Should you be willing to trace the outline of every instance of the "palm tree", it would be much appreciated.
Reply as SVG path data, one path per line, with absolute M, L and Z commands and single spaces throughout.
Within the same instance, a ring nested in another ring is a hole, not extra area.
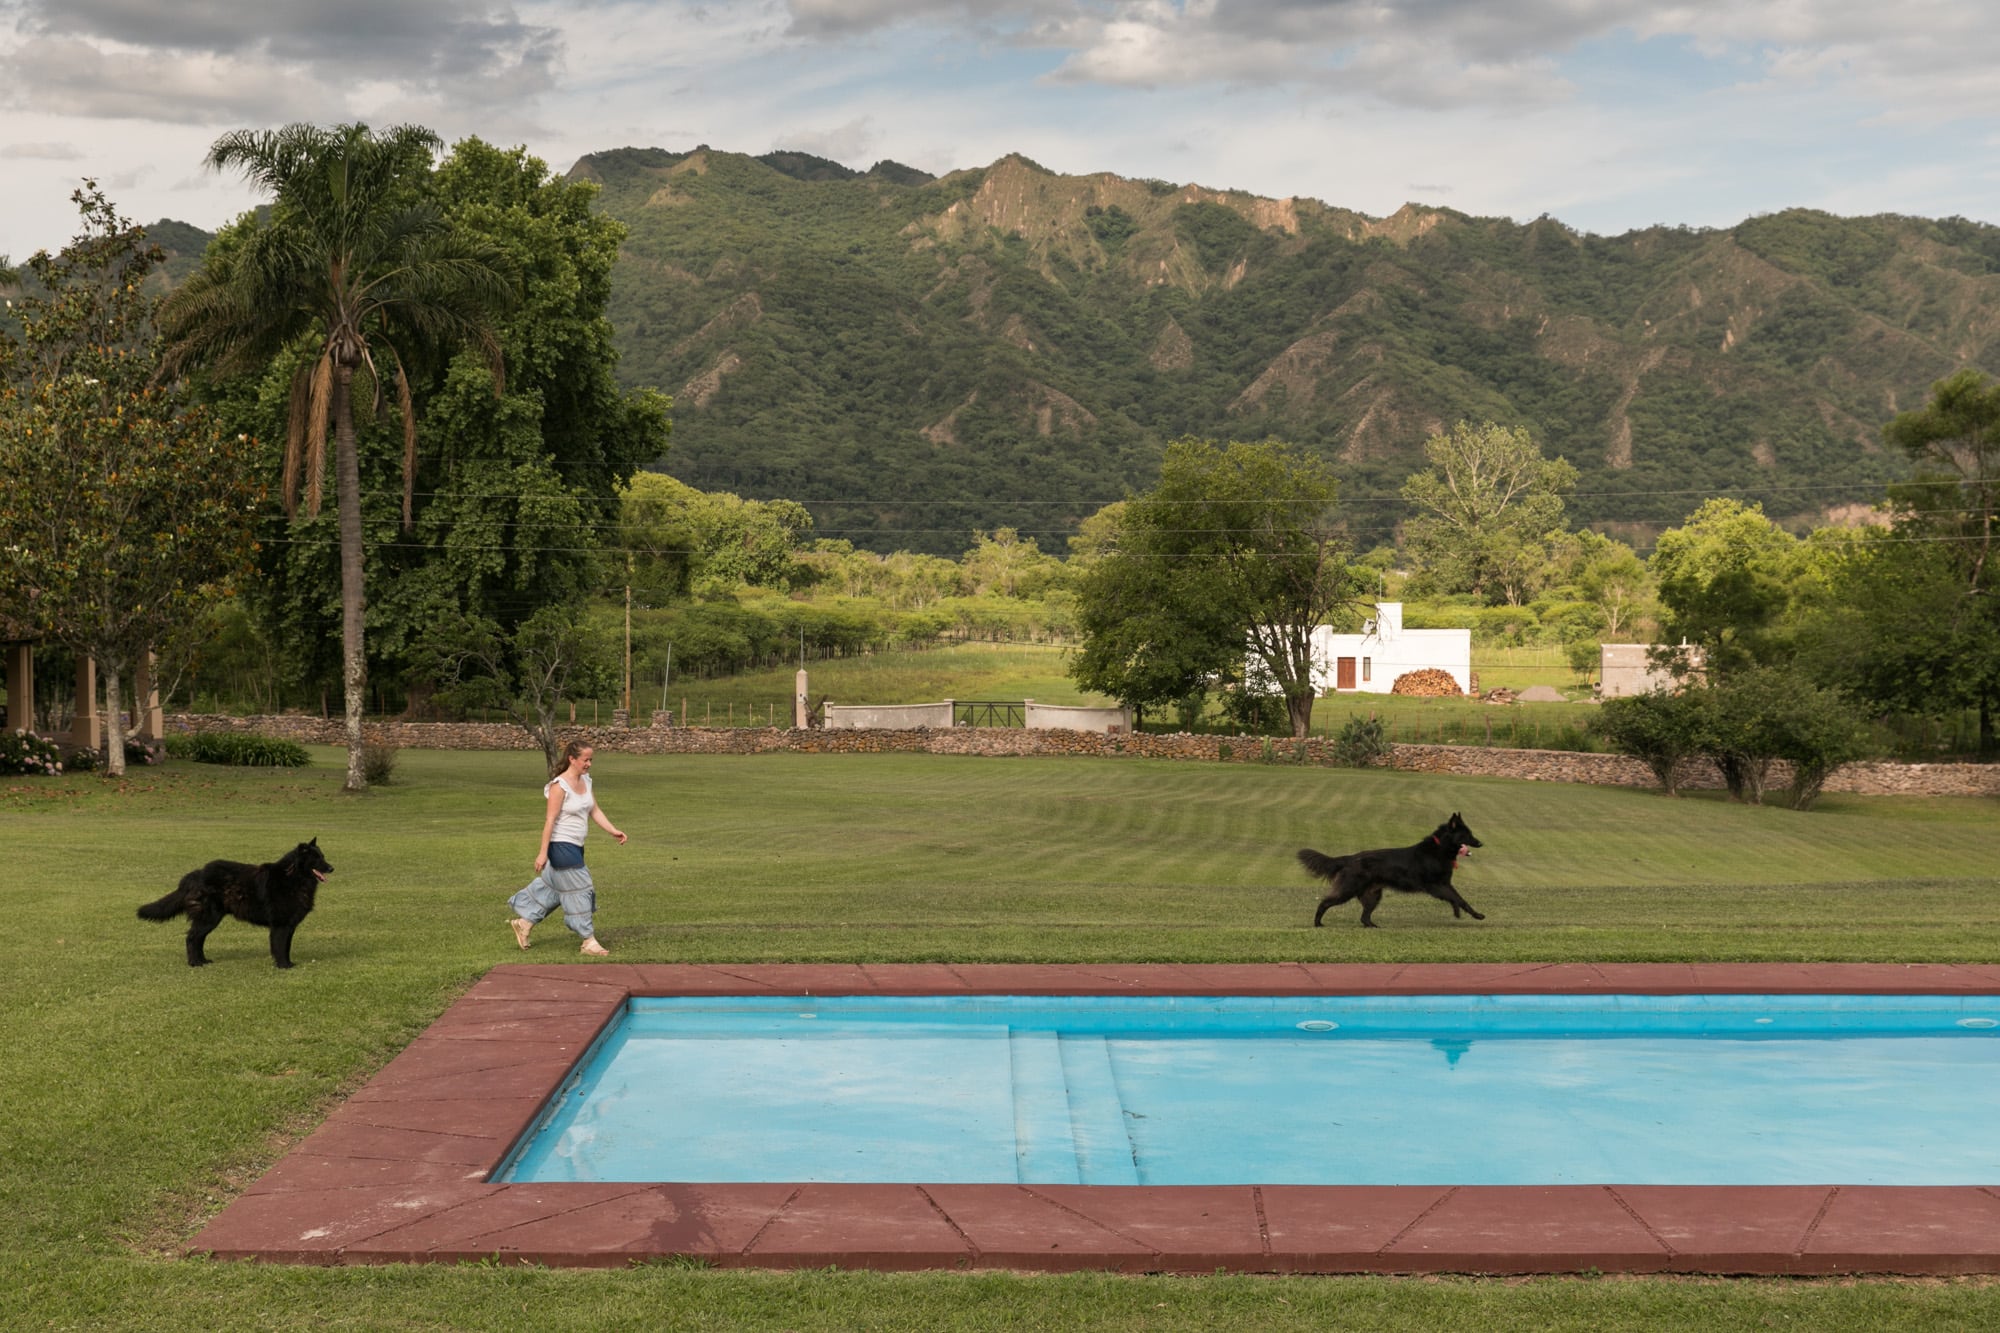
M 163 374 L 202 366 L 219 376 L 263 371 L 285 353 L 301 354 L 291 387 L 281 490 L 287 515 L 295 518 L 302 473 L 309 517 L 319 510 L 328 426 L 334 438 L 343 621 L 343 678 L 349 791 L 364 789 L 361 726 L 366 684 L 361 502 L 353 403 L 356 375 L 362 373 L 378 405 L 392 382 L 403 427 L 403 526 L 411 526 L 417 430 L 409 370 L 465 345 L 486 359 L 499 392 L 503 365 L 493 319 L 514 295 L 511 264 L 497 248 L 459 233 L 427 197 L 425 185 L 442 140 L 426 128 L 400 125 L 377 136 L 361 123 L 324 128 L 296 123 L 276 130 L 232 132 L 216 141 L 205 160 L 215 171 L 237 170 L 272 197 L 267 216 L 245 220 L 241 245 L 222 249 L 164 302 L 159 314 Z

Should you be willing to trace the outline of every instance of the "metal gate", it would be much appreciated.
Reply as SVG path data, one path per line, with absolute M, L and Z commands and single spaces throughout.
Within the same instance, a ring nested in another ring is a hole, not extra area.
M 1025 728 L 1025 701 L 976 701 L 954 700 L 954 726 Z

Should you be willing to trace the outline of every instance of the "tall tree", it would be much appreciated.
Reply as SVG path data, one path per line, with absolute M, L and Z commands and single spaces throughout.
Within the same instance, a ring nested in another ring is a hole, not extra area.
M 1563 497 L 1575 486 L 1577 471 L 1562 458 L 1547 459 L 1525 429 L 1461 421 L 1448 433 L 1433 435 L 1424 446 L 1430 468 L 1407 479 L 1402 495 L 1421 511 L 1405 528 L 1405 539 L 1420 570 L 1420 588 L 1448 593 L 1468 592 L 1491 604 L 1521 605 L 1546 582 L 1565 534 Z
M 90 182 L 76 194 L 84 229 L 58 256 L 40 252 L 28 262 L 35 288 L 18 305 L 24 339 L 25 385 L 0 394 L 0 518 L 0 621 L 17 621 L 97 662 L 103 677 L 107 715 L 105 772 L 121 776 L 125 766 L 121 684 L 147 653 L 178 633 L 250 567 L 254 516 L 259 499 L 253 442 L 221 432 L 210 414 L 149 383 L 153 371 L 151 309 L 144 278 L 163 256 Z
M 1605 634 L 1612 637 L 1632 632 L 1634 623 L 1651 595 L 1651 582 L 1645 565 L 1631 547 L 1606 536 L 1586 530 L 1577 534 L 1579 543 L 1573 579 L 1579 596 L 1599 609 Z
M 1919 468 L 1919 492 L 1906 497 L 1899 507 L 1913 516 L 1918 507 L 1910 499 L 1932 504 L 1923 515 L 1932 535 L 1950 538 L 1968 591 L 1992 587 L 2000 572 L 1992 570 L 1997 517 L 2000 513 L 2000 386 L 1978 370 L 1966 369 L 1933 385 L 1931 401 L 1922 408 L 1897 415 L 1883 430 L 1888 442 L 1901 448 Z
M 1136 706 L 1181 699 L 1217 671 L 1233 676 L 1245 659 L 1284 696 L 1293 736 L 1308 734 L 1314 697 L 1312 633 L 1322 623 L 1355 616 L 1373 576 L 1348 564 L 1348 547 L 1333 521 L 1338 485 L 1321 462 L 1276 441 L 1226 444 L 1188 438 L 1168 446 L 1156 488 L 1125 503 L 1112 549 L 1095 559 L 1078 584 L 1079 625 L 1086 639 L 1072 663 L 1072 678 Z
M 2000 510 L 2000 384 L 1968 369 L 1935 384 L 1931 401 L 1888 422 L 1884 436 L 1912 459 L 1919 472 L 1911 481 L 1890 488 L 1888 508 L 1893 526 L 1846 545 L 1834 567 L 1833 587 L 1808 641 L 1818 673 L 1879 706 L 1917 715 L 1955 714 L 1960 708 L 1977 710 L 1980 751 L 1988 756 L 2000 749 L 1995 716 L 2000 713 L 2000 611 L 1994 592 L 2000 585 L 2000 559 L 1996 559 L 1996 510 Z
M 633 476 L 622 495 L 617 539 L 628 561 L 632 586 L 655 604 L 686 596 L 729 597 L 743 585 L 784 590 L 809 579 L 813 571 L 800 560 L 802 545 L 813 524 L 810 513 L 801 505 L 787 500 L 746 501 L 732 494 L 701 492 L 665 474 L 649 472 Z
M 216 171 L 238 171 L 272 198 L 268 216 L 244 220 L 239 244 L 205 265 L 167 300 L 161 311 L 167 373 L 205 366 L 221 377 L 263 371 L 280 355 L 302 351 L 291 379 L 282 487 L 287 514 L 293 513 L 302 476 L 309 516 L 319 509 L 324 446 L 329 426 L 334 437 L 342 615 L 342 670 L 350 792 L 364 789 L 361 721 L 366 698 L 365 597 L 361 485 L 354 417 L 357 378 L 374 401 L 392 391 L 404 431 L 404 472 L 415 473 L 417 417 L 411 389 L 412 372 L 462 345 L 480 351 L 498 390 L 503 359 L 493 320 L 513 298 L 512 267 L 499 249 L 456 228 L 428 195 L 427 184 L 442 140 L 421 126 L 398 126 L 378 135 L 359 123 L 326 128 L 297 123 L 274 131 L 237 131 L 216 141 L 205 160 Z
M 1790 585 L 1796 573 L 1798 542 L 1770 521 L 1759 506 L 1728 498 L 1708 500 L 1680 526 L 1660 534 L 1650 566 L 1657 581 L 1664 637 L 1699 645 L 1709 672 L 1722 677 L 1754 665 L 1774 663 L 1787 655 L 1783 621 L 1791 599 Z

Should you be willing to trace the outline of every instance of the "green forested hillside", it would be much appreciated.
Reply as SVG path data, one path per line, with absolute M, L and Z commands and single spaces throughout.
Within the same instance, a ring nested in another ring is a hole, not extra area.
M 600 207 L 629 225 L 610 304 L 626 384 L 658 386 L 676 397 L 669 471 L 700 488 L 809 501 L 821 536 L 847 536 L 864 548 L 961 552 L 972 529 L 1011 525 L 1057 551 L 1079 517 L 1153 480 L 1163 442 L 1182 434 L 1295 440 L 1339 462 L 1359 540 L 1381 540 L 1404 510 L 1396 494 L 1431 432 L 1466 417 L 1522 426 L 1581 471 L 1571 518 L 1642 539 L 1719 492 L 1761 501 L 1775 517 L 1815 519 L 1845 503 L 1873 501 L 1905 465 L 1881 445 L 1880 426 L 1962 365 L 2000 373 L 2000 227 L 1965 221 L 1784 211 L 1718 230 L 1659 227 L 1609 238 L 1413 205 L 1380 219 L 1306 199 L 1274 199 L 1113 175 L 1059 176 L 1020 156 L 938 178 L 886 160 L 863 173 L 805 153 L 738 154 L 627 148 L 585 156 L 571 173 L 601 185 Z M 171 273 L 200 252 L 196 228 L 159 223 Z
M 1019 156 L 935 179 L 890 162 L 862 174 L 805 154 L 740 155 L 629 148 L 586 156 L 573 171 L 602 184 L 601 206 L 631 227 L 612 297 L 625 377 L 676 395 L 671 472 L 699 487 L 811 501 L 822 532 L 881 549 L 963 550 L 969 527 L 1005 524 L 1058 539 L 1079 516 L 1151 479 L 1163 441 L 1181 434 L 1290 438 L 1340 461 L 1351 497 L 1394 496 L 1430 432 L 1463 416 L 1523 425 L 1582 472 L 1571 514 L 1599 526 L 1658 526 L 1724 490 L 1762 501 L 1776 515 L 1816 516 L 1843 502 L 1874 499 L 1902 462 L 1882 449 L 1880 424 L 1963 364 L 2000 371 L 2000 227 L 1889 216 L 1847 219 L 1801 210 L 1754 218 L 1726 231 L 1660 227 L 1613 238 L 1411 206 L 1380 220 L 1306 199 L 1274 199 L 1106 175 L 1058 176 Z M 1379 538 L 1401 508 L 1394 502 L 1355 505 L 1364 540 Z

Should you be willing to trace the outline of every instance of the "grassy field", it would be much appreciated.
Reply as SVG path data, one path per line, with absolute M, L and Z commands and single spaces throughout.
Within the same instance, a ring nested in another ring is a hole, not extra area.
M 1066 649 L 1043 645 L 954 643 L 923 651 L 896 652 L 809 662 L 809 698 L 849 704 L 935 703 L 944 699 L 1108 705 L 1113 701 L 1079 689 L 1066 675 Z M 1352 694 L 1318 701 L 1313 724 L 1316 735 L 1336 733 L 1351 716 L 1380 715 L 1395 740 L 1507 745 L 1576 745 L 1594 708 L 1587 702 L 1496 708 L 1471 700 Z M 679 720 L 701 725 L 788 725 L 795 686 L 795 667 L 709 679 L 679 679 L 666 690 L 665 704 Z M 1475 654 L 1474 668 L 1482 689 L 1546 684 L 1586 702 L 1590 691 L 1563 663 L 1558 649 L 1501 648 Z M 661 704 L 660 681 L 634 685 L 634 704 L 642 720 Z M 579 720 L 609 719 L 615 700 L 579 703 Z
M 491 965 L 516 960 L 502 899 L 528 877 L 540 805 L 534 756 L 404 751 L 395 783 L 356 799 L 339 794 L 339 755 L 319 750 L 309 770 L 137 769 L 121 787 L 93 777 L 0 780 L 0 833 L 14 874 L 12 929 L 0 943 L 0 1007 L 13 1029 L 0 1051 L 0 1328 L 27 1328 L 1546 1329 L 1664 1328 L 1965 1329 L 2000 1325 L 2000 1286 L 1990 1281 L 1826 1281 L 1147 1278 L 706 1271 L 666 1263 L 609 1273 L 482 1266 L 315 1270 L 174 1259 L 174 1249 Z M 633 841 L 595 848 L 602 938 L 630 961 L 1814 960 L 2000 962 L 2000 812 L 1991 801 L 1829 796 L 1810 814 L 1630 791 L 1393 773 L 1124 761 L 883 756 L 644 757 L 604 754 L 596 776 L 607 809 Z M 262 932 L 231 921 L 210 938 L 208 969 L 181 962 L 180 928 L 136 921 L 132 910 L 213 855 L 262 860 L 316 835 L 338 871 L 298 938 L 291 973 L 270 968 Z M 1490 920 L 1455 922 L 1440 904 L 1398 897 L 1364 933 L 1348 908 L 1310 930 L 1315 891 L 1291 860 L 1292 849 L 1406 842 L 1456 808 L 1485 841 L 1459 885 Z M 575 960 L 549 929 L 534 961 Z

